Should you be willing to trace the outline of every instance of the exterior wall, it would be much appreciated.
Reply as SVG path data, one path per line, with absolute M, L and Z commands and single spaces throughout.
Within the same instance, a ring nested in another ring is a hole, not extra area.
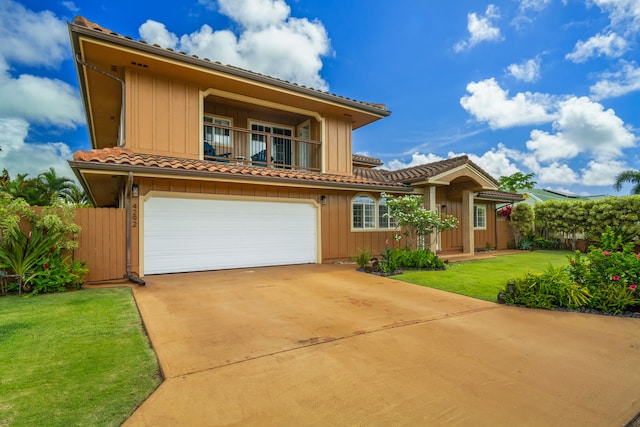
M 297 120 L 289 113 L 258 107 L 254 109 L 235 106 L 224 102 L 216 103 L 205 100 L 205 112 L 200 111 L 200 88 L 188 83 L 164 78 L 135 70 L 126 70 L 126 146 L 136 152 L 196 159 L 201 157 L 200 136 L 201 117 L 204 112 L 232 118 L 234 127 L 247 128 L 251 120 L 288 125 L 294 128 L 302 122 L 299 116 Z M 310 120 L 311 139 L 324 141 L 324 172 L 345 175 L 352 175 L 352 129 L 351 122 L 344 118 L 324 117 L 324 125 L 314 119 Z
M 436 191 L 436 203 L 440 208 L 441 212 L 457 217 L 460 225 L 455 229 L 446 231 L 440 235 L 440 250 L 455 252 L 463 250 L 463 241 L 462 218 L 463 206 L 460 188 L 452 187 L 438 187 Z M 494 202 L 478 200 L 473 203 L 486 205 L 486 215 L 487 227 L 483 230 L 474 230 L 474 246 L 478 249 L 484 249 L 488 243 L 493 249 L 498 245 L 496 238 L 496 214 Z M 446 204 L 446 211 L 441 207 Z
M 325 117 L 324 160 L 324 172 L 332 174 L 348 175 L 352 175 L 352 129 L 351 122 L 347 120 L 330 117 Z
M 476 201 L 475 204 L 484 204 L 486 207 L 486 230 L 474 230 L 475 249 L 486 249 L 488 247 L 495 249 L 497 245 L 496 237 L 496 216 L 495 203 L 487 201 Z
M 174 81 L 140 72 L 127 70 L 126 75 L 126 143 L 127 147 L 137 152 L 195 159 L 199 158 L 200 153 L 199 140 L 200 109 L 199 104 L 199 92 L 198 88 L 183 82 Z
M 320 209 L 320 220 L 321 258 L 322 262 L 332 262 L 346 260 L 366 247 L 374 254 L 380 254 L 385 248 L 385 241 L 389 239 L 392 247 L 400 247 L 399 243 L 393 241 L 394 230 L 382 231 L 351 232 L 351 199 L 360 192 L 348 191 L 305 189 L 290 187 L 278 187 L 250 184 L 148 178 L 141 177 L 134 180 L 139 186 L 139 198 L 132 198 L 132 271 L 136 274 L 140 274 L 140 220 L 140 204 L 148 191 L 162 191 L 201 194 L 285 198 L 308 199 L 321 203 L 321 195 L 327 196 Z M 368 193 L 375 198 L 380 196 L 376 193 Z

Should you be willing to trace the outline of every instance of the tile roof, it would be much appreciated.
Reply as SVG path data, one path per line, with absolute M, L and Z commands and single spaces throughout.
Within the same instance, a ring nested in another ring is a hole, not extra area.
M 520 194 L 513 193 L 496 190 L 484 190 L 477 193 L 477 197 L 481 198 L 485 198 L 493 200 L 497 199 L 501 199 L 517 201 L 524 200 L 524 197 Z
M 383 163 L 380 159 L 366 156 L 353 154 L 352 157 L 352 162 L 354 163 L 366 165 L 372 167 L 377 166 L 381 166 Z
M 266 75 L 242 68 L 227 64 L 223 64 L 217 61 L 212 61 L 208 58 L 201 58 L 196 55 L 190 55 L 182 51 L 177 51 L 171 48 L 164 48 L 157 44 L 150 44 L 143 40 L 135 40 L 129 36 L 125 36 L 104 27 L 81 16 L 76 16 L 73 23 L 74 25 L 131 42 L 158 49 L 158 52 L 170 52 L 182 55 L 186 58 L 194 59 L 199 61 L 201 65 L 210 67 L 212 64 L 223 68 L 229 72 L 236 70 L 256 77 L 263 78 L 276 82 L 283 83 L 290 86 L 295 90 L 296 88 L 309 90 L 316 93 L 333 97 L 337 99 L 354 103 L 379 110 L 381 114 L 388 115 L 390 113 L 385 104 L 368 102 L 352 99 L 309 87 L 285 80 Z
M 493 177 L 473 162 L 465 155 L 462 156 L 456 157 L 403 169 L 393 171 L 382 169 L 378 169 L 354 168 L 354 173 L 363 178 L 372 179 L 388 182 L 400 182 L 408 184 L 430 178 L 464 165 L 468 164 L 484 175 L 496 185 L 500 185 Z
M 118 147 L 114 148 L 96 149 L 76 152 L 73 157 L 73 162 L 83 162 L 93 164 L 130 166 L 140 168 L 153 168 L 158 173 L 169 171 L 187 174 L 191 172 L 209 174 L 213 176 L 223 174 L 229 177 L 254 177 L 267 180 L 272 179 L 281 179 L 294 180 L 302 182 L 309 182 L 375 187 L 383 187 L 391 190 L 407 189 L 404 184 L 396 182 L 388 182 L 356 176 L 348 176 L 315 172 L 300 171 L 291 169 L 275 169 L 241 164 L 191 159 L 136 153 L 129 149 Z M 81 167 L 80 163 L 75 165 L 72 167 Z

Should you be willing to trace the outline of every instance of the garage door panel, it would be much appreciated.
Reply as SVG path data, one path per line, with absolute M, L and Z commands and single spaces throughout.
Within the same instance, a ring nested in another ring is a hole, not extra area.
M 144 274 L 196 271 L 231 268 L 309 263 L 316 263 L 317 255 L 316 209 L 311 203 L 304 203 L 222 200 L 182 199 L 152 197 L 145 202 L 144 221 Z

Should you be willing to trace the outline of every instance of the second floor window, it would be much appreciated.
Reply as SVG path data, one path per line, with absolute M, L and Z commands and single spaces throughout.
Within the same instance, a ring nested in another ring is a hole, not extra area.
M 232 123 L 230 119 L 211 116 L 204 116 L 204 140 L 213 146 L 217 146 L 224 145 L 228 146 L 232 145 L 230 129 L 219 127 L 215 125 L 231 127 Z

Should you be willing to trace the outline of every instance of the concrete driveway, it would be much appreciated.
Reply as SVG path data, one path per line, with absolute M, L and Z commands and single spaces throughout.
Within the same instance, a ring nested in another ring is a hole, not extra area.
M 167 379 L 124 425 L 132 426 L 221 425 L 292 426 L 413 426 L 417 425 L 530 426 L 623 426 L 640 412 L 640 320 L 506 307 L 354 271 L 354 265 L 308 265 L 156 276 L 146 277 L 148 285 L 133 291 Z

